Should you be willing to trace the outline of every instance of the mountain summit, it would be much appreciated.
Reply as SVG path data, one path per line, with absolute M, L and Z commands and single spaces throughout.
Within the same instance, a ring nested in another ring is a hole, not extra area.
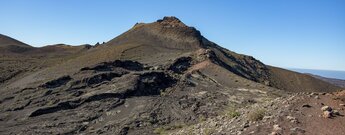
M 157 20 L 157 22 L 161 24 L 166 26 L 167 27 L 189 27 L 187 26 L 177 18 L 173 16 L 169 16 L 171 17 L 165 17 L 162 19 Z
M 250 56 L 234 53 L 208 40 L 196 29 L 188 26 L 175 17 L 165 17 L 157 22 L 147 23 L 138 23 L 134 27 L 104 44 L 93 47 L 82 47 L 58 46 L 59 50 L 54 47 L 52 53 L 46 53 L 39 51 L 25 55 L 19 54 L 7 54 L 5 58 L 13 60 L 4 65 L 10 65 L 1 71 L 8 74 L 0 83 L 0 89 L 2 93 L 0 97 L 0 134 L 48 134 L 52 133 L 61 134 L 157 134 L 166 129 L 174 129 L 204 121 L 209 118 L 213 118 L 223 115 L 225 111 L 232 117 L 238 117 L 236 111 L 229 112 L 229 107 L 242 107 L 254 105 L 285 96 L 292 92 L 333 92 L 340 88 L 307 75 L 267 65 Z M 20 68 L 11 62 L 21 63 L 23 58 L 31 58 L 29 66 Z M 12 74 L 13 70 L 18 72 Z
M 182 22 L 176 17 L 164 17 L 164 18 L 152 23 L 140 23 L 136 24 L 133 28 L 112 40 L 107 43 L 110 44 L 114 44 L 114 45 L 137 42 L 141 44 L 149 44 L 153 46 L 158 46 L 163 47 L 163 46 L 171 48 L 180 49 L 194 49 L 199 47 L 203 38 L 198 30 L 192 27 L 189 27 Z

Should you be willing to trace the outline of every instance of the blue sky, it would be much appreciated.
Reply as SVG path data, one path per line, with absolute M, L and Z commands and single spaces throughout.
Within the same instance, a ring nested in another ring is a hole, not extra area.
M 169 1 L 155 0 L 135 1 L 127 0 L 122 2 L 107 0 L 57 0 L 53 1 L 47 0 L 5 0 L 1 2 L 0 15 L 0 33 L 13 37 L 34 46 L 41 46 L 50 44 L 63 43 L 76 45 L 88 43 L 92 44 L 109 40 L 131 28 L 137 22 L 152 22 L 164 16 L 176 16 L 188 25 L 193 26 L 200 30 L 205 37 L 224 47 L 236 52 L 253 56 L 267 64 L 281 67 L 338 70 L 345 70 L 345 0 L 222 0 L 181 0 Z

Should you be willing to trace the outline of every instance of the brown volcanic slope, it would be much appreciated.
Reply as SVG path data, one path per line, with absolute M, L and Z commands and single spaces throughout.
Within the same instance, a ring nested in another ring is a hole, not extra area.
M 39 48 L 36 48 L 14 39 L 4 35 L 0 35 L 0 85 L 6 81 L 10 80 L 12 78 L 17 77 L 27 72 L 31 73 L 56 64 L 60 63 L 69 59 L 75 57 L 75 55 L 79 54 L 89 49 L 91 46 L 87 45 L 77 46 L 72 46 L 61 44 L 47 46 Z
M 10 45 L 27 46 L 28 46 L 28 45 L 24 43 L 10 37 L 0 34 L 0 44 L 1 46 Z
M 24 43 L 10 37 L 0 34 L 0 52 L 1 54 L 10 53 L 20 53 L 24 52 L 33 48 L 33 47 L 30 46 Z
M 309 91 L 320 91 L 325 92 L 338 90 L 337 87 L 309 76 L 265 65 L 252 57 L 235 53 L 225 49 L 209 41 L 201 35 L 199 31 L 192 27 L 187 26 L 175 17 L 167 17 L 149 24 L 137 23 L 133 28 L 103 45 L 91 48 L 87 47 L 53 46 L 54 50 L 48 53 L 41 51 L 48 47 L 38 48 L 22 53 L 16 54 L 12 61 L 18 61 L 25 54 L 29 54 L 37 61 L 47 61 L 44 65 L 26 72 L 18 77 L 9 77 L 1 84 L 0 113 L 0 133 L 29 134 L 74 134 L 78 133 L 97 134 L 152 134 L 154 129 L 164 126 L 172 126 L 196 123 L 201 119 L 216 116 L 229 106 L 249 104 L 262 101 L 286 94 L 286 92 Z M 36 63 L 32 66 L 40 65 Z M 5 63 L 2 67 L 9 64 Z

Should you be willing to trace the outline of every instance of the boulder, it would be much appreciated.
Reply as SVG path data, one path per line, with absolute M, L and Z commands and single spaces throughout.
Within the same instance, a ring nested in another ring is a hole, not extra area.
M 283 129 L 277 124 L 275 125 L 273 125 L 273 130 L 276 131 L 281 131 Z
M 320 109 L 323 111 L 332 111 L 332 108 L 328 106 L 324 106 Z
M 324 111 L 322 116 L 325 118 L 331 118 L 332 116 L 332 112 L 328 111 Z
M 339 111 L 337 110 L 332 110 L 332 114 L 336 115 L 340 115 Z
M 287 119 L 290 120 L 291 123 L 298 123 L 297 118 L 291 116 L 287 116 Z

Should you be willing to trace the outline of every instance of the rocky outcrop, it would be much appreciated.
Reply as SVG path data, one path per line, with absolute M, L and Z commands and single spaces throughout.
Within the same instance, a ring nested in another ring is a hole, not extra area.
M 42 85 L 43 88 L 54 88 L 59 87 L 65 85 L 71 80 L 73 79 L 69 76 L 63 76 L 54 80 L 49 81 Z
M 86 67 L 81 69 L 81 71 L 89 70 L 100 71 L 111 71 L 115 68 L 123 68 L 129 70 L 139 71 L 143 70 L 143 66 L 142 64 L 135 61 L 126 60 L 122 61 L 120 60 L 116 60 L 112 62 L 107 62 L 101 63 L 93 67 Z
M 182 73 L 188 69 L 191 65 L 192 59 L 191 57 L 182 57 L 174 61 L 174 63 L 167 69 L 170 70 L 171 70 L 176 73 Z

